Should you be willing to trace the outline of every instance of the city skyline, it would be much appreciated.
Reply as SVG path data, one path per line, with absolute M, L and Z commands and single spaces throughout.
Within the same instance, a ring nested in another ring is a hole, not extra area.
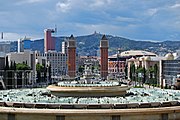
M 25 36 L 29 37 L 33 39 L 38 38 L 44 38 L 43 30 L 47 28 L 54 28 L 56 24 L 58 28 L 57 36 L 68 36 L 73 33 L 76 36 L 82 35 L 91 34 L 95 31 L 105 34 L 120 36 L 136 40 L 149 40 L 153 41 L 178 40 L 180 39 L 180 12 L 179 14 L 180 6 L 180 0 L 173 0 L 169 1 L 165 0 L 157 0 L 159 1 L 151 0 L 148 1 L 144 0 L 139 1 L 137 0 L 117 0 L 85 0 L 87 1 L 79 0 L 25 0 L 10 0 L 6 1 L 0 1 L 1 6 L 0 11 L 0 32 L 4 32 L 4 39 L 11 40 L 16 40 Z

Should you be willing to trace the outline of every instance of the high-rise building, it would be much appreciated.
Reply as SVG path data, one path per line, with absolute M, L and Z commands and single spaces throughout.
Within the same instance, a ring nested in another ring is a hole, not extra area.
M 51 51 L 47 51 L 49 52 L 45 52 L 43 56 L 46 57 L 47 61 L 49 64 L 50 66 L 51 64 L 51 75 L 53 76 L 57 76 L 66 75 L 67 69 L 67 54 L 61 53 L 63 52 Z
M 21 39 L 18 39 L 18 52 L 24 52 L 24 50 L 31 50 L 31 42 L 30 38 L 27 38 L 25 37 Z
M 62 53 L 67 54 L 67 45 L 68 43 L 66 39 L 62 42 Z
M 68 46 L 67 44 L 68 52 L 68 75 L 71 77 L 75 77 L 76 75 L 76 42 L 74 37 L 72 36 L 74 35 L 71 35 L 68 41 Z
M 25 39 L 23 40 L 24 42 L 24 49 L 27 50 L 31 50 L 31 40 L 29 39 Z
M 101 61 L 101 69 L 100 73 L 102 78 L 105 79 L 107 79 L 108 73 L 108 41 L 105 35 L 104 34 L 100 42 L 100 47 Z
M 4 53 L 9 53 L 10 52 L 11 44 L 10 42 L 1 42 L 0 45 L 0 54 L 1 52 Z
M 55 50 L 55 38 L 52 37 L 51 34 L 52 33 L 56 32 L 52 29 L 45 29 L 44 31 L 45 35 L 44 40 L 44 52 L 47 52 L 49 50 Z
M 24 41 L 22 39 L 18 39 L 18 53 L 25 51 L 24 50 Z
M 0 70 L 4 70 L 5 66 L 5 58 L 6 54 L 2 52 L 0 52 Z

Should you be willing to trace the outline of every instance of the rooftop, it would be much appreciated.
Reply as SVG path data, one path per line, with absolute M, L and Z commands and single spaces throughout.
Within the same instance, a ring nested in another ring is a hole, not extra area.
M 125 51 L 120 54 L 122 56 L 158 56 L 156 54 L 151 52 L 140 50 L 128 50 L 130 51 Z

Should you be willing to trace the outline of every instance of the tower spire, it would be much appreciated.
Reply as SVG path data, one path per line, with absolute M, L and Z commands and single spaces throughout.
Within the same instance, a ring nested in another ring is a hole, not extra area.
M 107 79 L 108 73 L 108 40 L 105 35 L 103 35 L 101 40 L 100 41 L 100 45 L 101 59 L 101 76 L 103 79 Z
M 67 47 L 68 49 L 68 75 L 72 78 L 74 78 L 76 75 L 76 44 L 75 39 L 72 34 L 69 38 Z

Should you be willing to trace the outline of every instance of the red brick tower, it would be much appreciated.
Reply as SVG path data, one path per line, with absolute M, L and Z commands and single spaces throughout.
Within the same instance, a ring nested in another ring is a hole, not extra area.
M 108 41 L 105 35 L 104 34 L 100 42 L 100 47 L 101 61 L 101 72 L 100 70 L 101 74 L 101 78 L 106 79 L 107 79 L 108 73 Z
M 49 50 L 55 50 L 55 37 L 54 39 L 51 35 L 51 33 L 54 33 L 54 30 L 52 29 L 45 29 L 44 32 L 45 33 L 44 40 L 44 52 L 47 52 Z
M 68 75 L 73 78 L 74 77 L 76 76 L 76 46 L 75 37 L 74 39 L 73 35 L 71 35 L 68 41 L 67 50 L 68 48 Z

